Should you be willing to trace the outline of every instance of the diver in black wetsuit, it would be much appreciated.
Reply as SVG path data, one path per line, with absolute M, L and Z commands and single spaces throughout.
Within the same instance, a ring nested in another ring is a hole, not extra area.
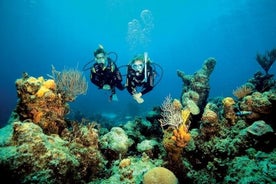
M 141 97 L 145 94 L 149 92 L 153 89 L 154 85 L 154 72 L 146 53 L 143 55 L 141 55 L 134 57 L 130 64 L 128 65 L 127 72 L 126 87 L 128 91 L 138 103 L 143 103 L 144 101 L 145 100 Z M 141 87 L 141 91 L 138 91 L 137 87 Z
M 108 90 L 112 91 L 111 92 L 110 99 L 112 101 L 117 101 L 118 99 L 116 93 L 115 88 L 119 88 L 117 89 L 122 90 L 125 88 L 122 84 L 122 76 L 118 68 L 115 63 L 112 59 L 108 57 L 103 47 L 100 45 L 98 49 L 96 49 L 94 53 L 95 61 L 96 61 L 93 65 L 91 69 L 91 72 L 90 79 L 92 83 L 99 87 L 99 89 Z

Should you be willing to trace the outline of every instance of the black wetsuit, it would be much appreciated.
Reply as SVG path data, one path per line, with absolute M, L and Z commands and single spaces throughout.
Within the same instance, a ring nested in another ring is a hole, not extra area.
M 136 93 L 137 93 L 136 88 L 137 86 L 142 87 L 141 91 L 142 95 L 146 94 L 147 93 L 153 89 L 154 85 L 154 73 L 152 68 L 149 63 L 148 65 L 147 63 L 147 69 L 146 76 L 147 74 L 147 79 L 148 80 L 144 81 L 145 77 L 145 67 L 142 72 L 136 71 L 130 66 L 132 65 L 128 65 L 127 76 L 126 86 L 129 93 L 132 95 Z
M 115 94 L 115 88 L 116 86 L 119 90 L 123 90 L 124 88 L 124 86 L 122 84 L 122 77 L 120 72 L 118 68 L 114 62 L 109 58 L 107 58 L 108 62 L 106 67 L 104 67 L 104 65 L 100 63 L 95 63 L 92 68 L 91 71 L 90 79 L 92 83 L 99 87 L 99 89 L 102 89 L 105 84 L 108 84 L 111 88 L 112 94 Z

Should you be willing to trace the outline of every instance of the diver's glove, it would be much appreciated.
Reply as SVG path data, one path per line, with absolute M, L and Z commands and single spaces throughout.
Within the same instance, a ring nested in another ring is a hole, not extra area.
M 110 90 L 111 89 L 110 85 L 106 84 L 104 85 L 103 85 L 102 89 L 105 90 Z
M 144 102 L 144 99 L 142 97 L 142 93 L 140 92 L 141 93 L 136 93 L 132 95 L 133 97 L 137 102 L 138 103 L 140 104 Z

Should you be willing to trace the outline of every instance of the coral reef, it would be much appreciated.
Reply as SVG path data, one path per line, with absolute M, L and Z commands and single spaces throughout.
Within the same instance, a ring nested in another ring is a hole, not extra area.
M 15 111 L 19 116 L 19 120 L 23 121 L 25 120 L 29 120 L 37 124 L 42 128 L 45 133 L 50 134 L 60 134 L 66 127 L 65 116 L 69 111 L 69 105 L 65 102 L 72 101 L 75 99 L 77 95 L 85 93 L 87 89 L 87 84 L 85 79 L 78 70 L 66 70 L 62 72 L 58 72 L 53 67 L 52 71 L 54 80 L 52 79 L 45 80 L 43 77 L 36 78 L 28 75 L 27 73 L 23 73 L 23 77 L 16 80 L 15 85 L 16 83 L 17 95 L 19 100 L 17 105 Z
M 37 125 L 31 122 L 24 122 L 15 121 L 13 124 L 7 125 L 11 127 L 8 132 L 13 136 L 2 138 L 6 141 L 1 141 L 0 158 L 0 164 L 1 178 L 5 177 L 9 183 L 75 183 L 91 181 L 91 180 L 99 175 L 103 168 L 104 161 L 95 143 L 88 146 L 83 143 L 86 142 L 97 142 L 98 139 L 96 130 L 92 129 L 88 131 L 81 131 L 84 136 L 87 132 L 89 135 L 89 140 L 78 141 L 78 136 L 68 142 L 57 135 L 48 136 L 44 134 L 41 128 Z
M 66 89 L 59 88 L 58 78 L 46 80 L 42 77 L 30 77 L 25 73 L 22 79 L 18 79 L 16 82 L 19 101 L 7 125 L 0 129 L 0 171 L 1 179 L 14 183 L 89 183 L 94 184 L 121 183 L 125 184 L 136 183 L 192 183 L 199 184 L 206 183 L 210 184 L 243 183 L 275 183 L 276 177 L 275 118 L 276 108 L 276 82 L 272 75 L 268 74 L 264 75 L 259 72 L 232 93 L 237 98 L 227 97 L 218 97 L 207 100 L 210 88 L 208 82 L 216 62 L 212 57 L 204 62 L 203 68 L 191 76 L 186 75 L 178 70 L 178 74 L 184 82 L 180 99 L 172 98 L 168 95 L 161 105 L 153 108 L 147 113 L 146 117 L 137 117 L 123 121 L 115 119 L 116 127 L 111 127 L 106 121 L 96 116 L 86 120 L 80 112 L 76 121 L 64 116 L 70 110 L 66 102 L 76 99 L 72 95 L 66 96 Z M 59 77 L 59 72 L 54 74 Z
M 100 184 L 121 183 L 125 184 L 138 183 L 142 183 L 143 179 L 143 175 L 148 171 L 152 169 L 157 167 L 161 167 L 161 166 L 163 162 L 161 159 L 157 159 L 151 160 L 146 154 L 142 154 L 144 155 L 138 157 L 134 156 L 130 156 L 121 160 L 117 160 L 113 162 L 113 166 L 111 170 L 110 171 L 111 175 L 106 178 L 99 178 L 98 180 L 94 180 L 89 183 L 94 184 Z
M 69 110 L 67 105 L 61 95 L 57 91 L 55 81 L 51 80 L 53 79 L 46 80 L 42 77 L 35 78 L 28 75 L 25 72 L 23 78 L 16 80 L 17 95 L 19 99 L 18 103 L 16 107 L 15 111 L 19 116 L 20 121 L 29 120 L 37 124 L 42 128 L 45 133 L 50 134 L 60 134 L 62 130 L 66 127 L 66 123 L 64 118 Z
M 207 58 L 209 59 L 205 60 L 203 65 L 201 69 L 194 73 L 194 75 L 185 75 L 184 72 L 183 72 L 179 70 L 177 71 L 177 75 L 181 78 L 183 82 L 183 86 L 182 90 L 181 99 L 183 106 L 186 106 L 188 102 L 186 101 L 190 100 L 194 101 L 197 106 L 201 108 L 205 106 L 207 102 L 207 98 L 208 98 L 210 88 L 209 83 L 209 78 L 214 69 L 216 62 L 215 58 Z
M 183 167 L 181 160 L 181 156 L 182 154 L 183 148 L 187 145 L 191 138 L 190 134 L 188 131 L 190 123 L 190 120 L 189 120 L 191 112 L 189 108 L 184 108 L 181 104 L 179 100 L 173 99 L 169 96 L 167 96 L 162 104 L 161 108 L 162 112 L 161 113 L 162 119 L 159 119 L 161 126 L 163 130 L 163 139 L 162 143 L 167 153 L 168 165 L 166 166 L 174 172 L 179 172 Z
M 276 166 L 276 159 L 275 161 L 276 156 L 276 152 L 268 153 L 263 152 L 255 150 L 254 148 L 251 148 L 247 150 L 248 154 L 243 156 L 239 156 L 235 158 L 228 163 L 229 170 L 227 171 L 227 175 L 224 180 L 223 183 L 239 183 L 243 184 L 252 183 L 275 183 L 276 177 L 275 178 Z
M 258 92 L 255 92 L 251 95 L 249 95 L 243 98 L 241 102 L 240 100 L 240 109 L 243 111 L 248 111 L 253 112 L 245 117 L 251 120 L 251 121 L 260 119 L 265 116 L 271 113 L 273 104 L 275 101 L 275 94 L 271 96 L 271 92 L 266 92 L 262 93 Z
M 154 158 L 154 151 L 156 150 L 156 146 L 158 146 L 158 142 L 155 139 L 147 140 L 148 139 L 144 140 L 141 142 L 137 144 L 137 148 L 136 148 L 138 152 L 145 153 L 151 158 Z

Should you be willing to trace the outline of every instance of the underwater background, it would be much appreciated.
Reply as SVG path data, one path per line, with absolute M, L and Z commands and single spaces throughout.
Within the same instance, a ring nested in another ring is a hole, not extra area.
M 145 100 L 144 104 L 137 104 L 126 91 L 118 91 L 119 102 L 108 102 L 108 93 L 97 89 L 89 80 L 89 71 L 84 71 L 89 83 L 89 87 L 86 95 L 80 95 L 71 106 L 71 111 L 81 111 L 86 117 L 94 113 L 105 113 L 112 116 L 134 116 L 150 109 L 154 106 L 160 105 L 166 96 L 170 95 L 177 98 L 180 96 L 181 81 L 176 74 L 176 70 L 181 70 L 188 74 L 192 74 L 201 66 L 203 61 L 209 57 L 214 57 L 217 61 L 216 67 L 210 79 L 210 97 L 219 96 L 232 96 L 232 91 L 243 83 L 261 68 L 256 61 L 256 53 L 264 53 L 276 46 L 276 10 L 275 12 L 276 2 L 272 0 L 252 0 L 232 1 L 228 0 L 218 1 L 213 0 L 199 1 L 184 0 L 180 1 L 158 1 L 130 0 L 126 1 L 114 0 L 93 1 L 85 0 L 62 0 L 58 1 L 50 0 L 0 0 L 0 21 L 1 25 L 0 34 L 1 39 L 0 48 L 1 71 L 0 120 L 2 126 L 6 123 L 17 102 L 15 86 L 15 80 L 21 77 L 23 72 L 35 77 L 43 76 L 47 79 L 47 74 L 51 74 L 51 64 L 58 70 L 73 68 L 82 69 L 84 65 L 93 59 L 93 52 L 101 43 L 108 52 L 114 51 L 118 54 L 117 66 L 127 65 L 135 54 L 147 52 L 152 61 L 162 66 L 164 72 L 161 80 L 154 90 L 144 96 Z M 271 74 L 276 74 L 276 65 L 270 68 Z M 124 76 L 126 72 L 126 67 L 119 68 Z

